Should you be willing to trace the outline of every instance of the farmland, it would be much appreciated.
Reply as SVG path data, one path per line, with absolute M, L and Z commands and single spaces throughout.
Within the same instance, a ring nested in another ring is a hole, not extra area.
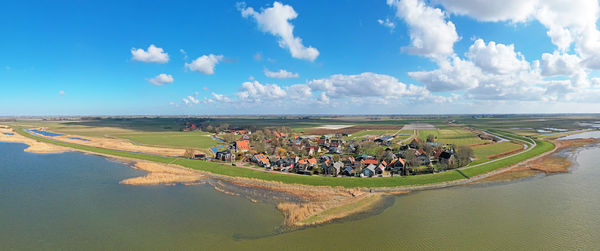
M 513 143 L 514 142 L 505 141 L 500 143 L 484 145 L 473 147 L 474 152 L 476 160 L 473 164 L 481 163 L 489 160 L 489 156 L 491 156 L 519 149 L 523 146 L 521 144 Z
M 440 142 L 444 144 L 467 145 L 472 145 L 484 143 L 489 141 L 482 140 L 476 135 L 474 133 L 461 128 L 449 127 L 443 129 L 429 130 L 419 130 L 419 139 L 424 141 L 427 139 L 428 135 L 432 135 L 436 137 L 436 141 Z

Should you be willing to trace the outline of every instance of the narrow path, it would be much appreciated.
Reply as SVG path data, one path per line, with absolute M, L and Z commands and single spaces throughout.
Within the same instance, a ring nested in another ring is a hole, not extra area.
M 529 147 L 525 147 L 525 150 L 517 153 L 505 156 L 492 160 L 474 165 L 468 165 L 464 167 L 459 168 L 459 170 L 463 170 L 476 167 L 495 162 L 515 156 L 525 153 L 534 149 L 537 145 L 535 141 L 531 140 L 531 142 L 527 142 L 523 140 L 511 137 L 504 136 L 504 137 L 511 138 L 514 140 L 520 141 L 526 143 L 526 146 L 529 145 Z M 498 135 L 485 131 L 483 131 L 489 134 L 494 136 L 499 137 Z

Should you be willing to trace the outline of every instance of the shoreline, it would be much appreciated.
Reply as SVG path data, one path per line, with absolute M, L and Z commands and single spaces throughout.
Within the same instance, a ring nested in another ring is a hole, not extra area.
M 555 144 L 557 148 L 545 155 L 533 160 L 517 164 L 506 170 L 495 175 L 480 180 L 475 183 L 490 182 L 500 182 L 509 181 L 536 176 L 541 174 L 548 175 L 560 173 L 568 173 L 571 167 L 575 165 L 574 161 L 568 156 L 561 156 L 562 153 L 578 150 L 594 144 L 600 143 L 600 139 L 595 139 L 591 138 L 585 139 L 558 140 L 555 138 L 550 141 Z
M 296 197 L 299 201 L 286 201 L 277 203 L 277 208 L 284 216 L 284 225 L 291 227 L 302 227 L 322 224 L 371 210 L 387 194 L 403 194 L 415 191 L 443 188 L 480 182 L 508 171 L 516 167 L 551 155 L 557 151 L 558 146 L 552 150 L 513 165 L 466 179 L 424 185 L 395 187 L 369 188 L 352 188 L 291 184 L 254 178 L 228 176 L 185 167 L 173 164 L 174 160 L 170 163 L 159 163 L 89 151 L 68 147 L 55 146 L 65 151 L 76 151 L 134 163 L 127 165 L 131 168 L 148 172 L 145 176 L 135 177 L 123 180 L 119 183 L 126 185 L 155 185 L 162 184 L 167 185 L 181 183 L 186 185 L 203 184 L 203 179 L 213 179 L 230 183 L 238 186 L 262 189 L 284 193 Z M 16 133 L 22 141 L 14 141 L 26 144 L 38 141 Z M 241 196 L 241 195 L 213 185 L 216 190 L 230 195 Z M 256 202 L 254 198 L 248 197 L 252 202 Z M 48 143 L 37 142 L 43 144 L 52 145 Z

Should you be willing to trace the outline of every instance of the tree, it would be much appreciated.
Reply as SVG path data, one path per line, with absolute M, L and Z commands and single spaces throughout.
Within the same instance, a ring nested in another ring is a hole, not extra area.
M 221 136 L 225 142 L 230 143 L 231 143 L 235 142 L 237 138 L 236 135 L 230 134 L 231 133 L 226 133 Z
M 434 150 L 432 146 L 428 144 L 424 144 L 423 146 L 423 150 L 425 151 L 428 156 L 434 155 L 433 154 L 433 150 Z
M 287 156 L 288 151 L 286 149 L 279 147 L 277 147 L 276 150 L 276 154 L 279 156 Z
M 195 150 L 191 148 L 189 148 L 185 150 L 184 157 L 187 158 L 194 158 L 195 154 Z
M 259 153 L 265 153 L 266 151 L 266 145 L 264 141 L 257 141 L 253 143 L 253 146 L 255 150 Z
M 417 150 L 411 149 L 409 149 L 404 152 L 404 158 L 407 164 L 408 162 L 409 166 L 417 167 L 419 164 L 418 160 L 415 155 L 416 151 Z
M 429 142 L 435 142 L 435 136 L 431 134 L 430 133 L 427 137 L 426 141 Z
M 341 160 L 341 159 L 340 155 L 336 154 L 337 155 L 333 155 L 333 161 L 336 162 Z
M 468 146 L 464 145 L 460 146 L 459 145 L 455 151 L 455 156 L 458 163 L 459 168 L 460 167 L 468 165 L 471 161 L 471 159 L 474 155 L 472 148 Z

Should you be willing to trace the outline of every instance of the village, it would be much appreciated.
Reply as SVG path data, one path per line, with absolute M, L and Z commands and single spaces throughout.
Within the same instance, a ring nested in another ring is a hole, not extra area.
M 437 142 L 433 135 L 428 135 L 426 140 L 421 140 L 417 137 L 411 137 L 405 144 L 395 140 L 395 135 L 383 135 L 373 138 L 351 138 L 352 134 L 340 133 L 325 135 L 295 135 L 289 127 L 280 127 L 257 129 L 253 131 L 247 129 L 219 130 L 227 127 L 218 126 L 211 129 L 227 144 L 214 152 L 214 158 L 208 157 L 204 154 L 196 154 L 188 156 L 198 159 L 204 159 L 249 168 L 263 168 L 267 171 L 290 173 L 304 175 L 318 175 L 340 177 L 375 177 L 406 176 L 435 173 L 458 168 L 468 165 L 472 161 L 473 151 L 467 146 L 447 145 Z M 189 131 L 197 128 L 193 126 L 185 129 Z

